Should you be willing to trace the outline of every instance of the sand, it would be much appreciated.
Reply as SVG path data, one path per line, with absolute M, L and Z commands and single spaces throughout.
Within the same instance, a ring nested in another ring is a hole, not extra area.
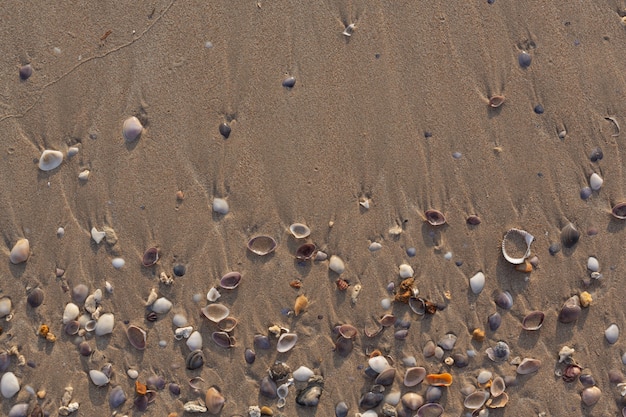
M 65 387 L 72 385 L 81 416 L 110 415 L 107 398 L 112 386 L 120 385 L 130 398 L 119 412 L 132 416 L 133 381 L 125 375 L 129 366 L 138 370 L 143 381 L 154 372 L 183 387 L 180 397 L 161 390 L 145 415 L 182 414 L 182 403 L 201 397 L 186 384 L 195 375 L 220 388 L 227 400 L 221 415 L 246 415 L 249 405 L 267 405 L 287 416 L 331 416 L 337 401 L 347 401 L 354 415 L 359 398 L 374 382 L 363 374 L 369 352 L 376 347 L 394 359 L 399 374 L 390 390 L 425 392 L 424 383 L 413 390 L 402 386 L 403 357 L 412 356 L 430 372 L 449 371 L 455 379 L 441 401 L 448 415 L 463 415 L 462 386 L 474 383 L 481 368 L 503 376 L 516 374 L 514 364 L 493 364 L 483 352 L 501 339 L 510 344 L 512 357 L 541 359 L 542 368 L 508 388 L 509 404 L 489 415 L 617 415 L 621 408 L 619 390 L 609 381 L 608 370 L 622 371 L 623 336 L 612 346 L 604 340 L 604 331 L 612 322 L 624 329 L 625 222 L 611 218 L 610 207 L 626 197 L 623 156 L 626 148 L 608 115 L 625 125 L 624 3 L 602 1 L 593 3 L 480 1 L 458 4 L 423 2 L 259 2 L 145 2 L 138 4 L 2 4 L 0 133 L 2 148 L 0 211 L 5 259 L 0 265 L 2 295 L 13 299 L 13 320 L 2 323 L 1 346 L 16 346 L 35 367 L 11 365 L 23 388 L 14 398 L 2 401 L 2 415 L 16 402 L 35 401 L 23 387 L 47 390 L 43 408 L 55 416 Z M 391 328 L 372 340 L 359 333 L 352 353 L 344 358 L 333 352 L 333 326 L 346 322 L 360 329 L 386 312 L 380 307 L 390 281 L 399 284 L 398 265 L 411 264 L 421 296 L 447 307 L 430 317 L 419 317 L 403 304 L 394 304 L 391 313 L 412 323 L 406 341 L 395 340 Z M 73 286 L 82 283 L 102 291 L 107 280 L 115 289 L 102 300 L 103 311 L 116 314 L 113 335 L 88 339 L 96 352 L 90 358 L 79 356 L 75 338 L 63 334 L 61 317 Z M 259 382 L 275 360 L 309 367 L 325 377 L 324 393 L 316 410 L 296 406 L 293 386 L 282 412 L 273 401 L 259 396 Z M 228 271 L 242 272 L 242 285 L 219 298 L 239 321 L 233 349 L 217 348 L 209 338 L 215 327 L 199 315 L 207 292 Z M 298 243 L 287 231 L 292 222 L 306 223 L 318 248 L 345 261 L 344 279 L 363 286 L 356 305 L 338 289 L 325 261 L 300 265 L 293 259 Z M 594 407 L 581 405 L 581 382 L 566 383 L 554 375 L 561 346 L 575 347 L 575 360 L 594 377 L 603 395 Z M 513 226 L 535 235 L 532 251 L 540 265 L 530 275 L 515 271 L 500 255 L 501 238 Z M 173 313 L 183 313 L 203 335 L 206 366 L 198 371 L 185 370 L 186 345 L 173 339 Z M 258 351 L 254 365 L 244 363 L 244 350 L 273 323 L 298 333 L 298 343 L 291 352 Z M 477 351 L 466 368 L 459 369 L 422 355 L 423 345 L 450 332 L 459 336 L 454 352 Z M 594 299 L 575 324 L 558 324 L 557 314 L 565 299 L 586 289 Z M 173 311 L 147 323 L 144 303 L 153 287 L 174 303 Z M 51 173 L 38 170 L 37 161 L 44 148 L 66 152 L 75 145 L 80 151 Z M 552 256 L 547 249 L 570 221 L 582 232 L 579 243 Z M 274 253 L 263 258 L 246 251 L 247 240 L 259 234 L 272 236 L 279 245 Z M 497 310 L 503 314 L 503 326 L 480 343 L 471 340 L 471 332 Z M 19 238 L 29 238 L 33 254 L 25 264 L 10 265 L 7 254 Z M 126 324 L 136 324 L 148 332 L 148 348 L 141 353 L 130 346 L 125 335 Z M 136 114 L 146 129 L 138 141 L 126 143 L 121 134 L 122 121 Z M 109 386 L 97 389 L 86 373 L 111 362 L 115 373 Z M 534 333 L 521 330 L 520 319 L 534 309 L 546 314 L 544 326 Z M 90 229 L 112 227 L 120 240 L 114 246 L 91 241 Z M 307 294 L 311 306 L 297 318 L 282 315 L 300 293 Z M 594 171 L 604 178 L 604 186 L 585 201 L 578 196 Z M 597 256 L 604 277 L 585 287 L 587 257 Z M 27 289 L 38 286 L 45 291 L 45 304 L 34 310 L 26 304 Z M 158 284 L 161 271 L 171 275 L 174 264 L 185 264 L 187 272 L 170 286 Z M 423 221 L 427 208 L 443 211 L 448 225 L 436 229 Z M 151 269 L 141 266 L 142 253 L 151 246 L 158 246 L 162 259 Z M 515 304 L 508 313 L 494 306 L 494 294 L 510 290 Z M 477 297 L 469 290 L 468 279 L 480 270 L 486 275 L 486 287 Z M 223 217 L 210 211 L 214 196 L 227 199 L 231 211 Z M 50 344 L 36 334 L 40 324 L 47 323 L 58 339 Z M 523 49 L 532 55 L 532 66 L 520 69 L 517 56 Z M 34 70 L 29 80 L 19 80 L 18 69 L 29 62 Z M 492 95 L 505 95 L 505 104 L 494 110 L 487 105 Z M 602 148 L 604 159 L 594 163 L 588 157 L 594 147 Z M 226 140 L 217 129 L 225 121 L 233 131 Z M 297 78 L 293 89 L 280 86 L 288 75 Z M 116 271 L 110 261 L 119 255 L 127 263 Z M 468 215 L 479 215 L 481 225 L 467 226 Z M 356 24 L 351 38 L 341 34 L 348 23 Z M 367 250 L 372 240 L 383 244 L 378 253 Z M 399 224 L 404 231 L 396 238 L 387 231 Z M 304 282 L 300 291 L 288 286 L 294 278 Z M 87 182 L 77 179 L 83 169 L 91 170 Z M 359 206 L 359 199 L 370 199 L 370 209 Z M 415 258 L 405 255 L 409 246 L 417 249 Z M 540 115 L 532 111 L 540 103 L 546 111 Z M 66 271 L 57 279 L 56 267 Z

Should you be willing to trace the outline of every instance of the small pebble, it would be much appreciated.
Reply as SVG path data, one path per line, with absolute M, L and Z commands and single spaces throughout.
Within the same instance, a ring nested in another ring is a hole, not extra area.
M 179 264 L 175 266 L 174 265 L 173 271 L 174 275 L 178 276 L 176 277 L 181 277 L 185 275 L 186 271 L 186 269 L 185 265 Z
M 553 256 L 557 254 L 561 249 L 561 245 L 558 243 L 552 243 L 549 247 L 549 253 Z
M 78 176 L 78 179 L 82 181 L 87 181 L 89 177 L 90 173 L 90 171 L 86 169 L 82 171 L 81 171 Z
M 462 153 L 457 151 L 455 152 L 453 152 L 452 156 L 453 158 L 458 160 L 459 159 L 462 157 Z
M 406 252 L 409 257 L 413 257 L 416 256 L 416 248 L 414 247 L 410 247 L 406 249 Z
M 214 198 L 212 206 L 213 211 L 219 214 L 224 215 L 228 214 L 229 210 L 229 206 L 226 200 L 222 198 Z
M 587 263 L 587 269 L 593 272 L 598 272 L 600 268 L 599 263 L 599 261 L 594 257 L 589 257 Z
M 446 252 L 444 255 L 444 259 L 449 261 L 450 260 L 451 260 L 453 255 L 452 252 Z
M 543 114 L 544 112 L 544 107 L 540 104 L 539 104 L 534 107 L 534 112 L 539 115 Z
M 125 264 L 125 260 L 122 258 L 117 257 L 112 260 L 112 264 L 114 268 L 119 269 L 121 269 Z
M 25 80 L 26 80 L 32 76 L 33 70 L 31 64 L 26 64 L 20 68 L 19 73 L 20 79 Z
M 593 193 L 591 188 L 589 187 L 583 187 L 580 192 L 580 197 L 581 199 L 586 200 L 590 198 L 592 194 Z
M 590 177 L 589 183 L 592 190 L 597 191 L 602 187 L 604 181 L 603 180 L 597 173 L 593 173 Z
M 385 298 L 381 300 L 381 307 L 385 310 L 390 309 L 391 307 L 391 301 L 389 298 Z
M 288 88 L 292 88 L 295 86 L 296 82 L 296 81 L 295 77 L 291 76 L 283 80 L 282 85 L 284 87 Z
M 60 227 L 58 228 L 56 233 L 58 238 L 62 238 L 64 236 L 65 232 L 64 228 L 62 227 Z
M 589 158 L 591 162 L 596 162 L 603 159 L 603 152 L 600 147 L 595 147 L 590 153 Z
M 606 339 L 609 344 L 613 344 L 617 342 L 619 335 L 619 329 L 617 325 L 615 324 L 611 324 L 605 331 L 605 337 Z
M 518 56 L 518 62 L 521 68 L 527 68 L 531 65 L 532 59 L 531 55 L 526 52 L 521 52 Z
M 139 375 L 139 373 L 137 370 L 133 369 L 128 369 L 127 372 L 128 377 L 132 379 L 137 379 Z

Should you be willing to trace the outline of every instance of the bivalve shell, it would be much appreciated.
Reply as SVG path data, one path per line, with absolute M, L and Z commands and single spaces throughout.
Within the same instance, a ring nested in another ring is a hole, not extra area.
M 599 191 L 603 184 L 604 180 L 596 173 L 591 174 L 589 181 L 590 187 L 590 188 L 595 191 Z
M 312 259 L 315 255 L 317 251 L 316 245 L 312 243 L 306 243 L 298 247 L 296 251 L 295 256 L 298 260 L 302 261 L 306 261 Z
M 298 338 L 297 334 L 293 333 L 283 333 L 279 338 L 277 345 L 277 351 L 281 353 L 286 352 L 290 350 L 294 347 L 296 343 Z
M 530 257 L 531 249 L 531 245 L 534 239 L 534 236 L 524 230 L 513 228 L 508 230 L 504 236 L 502 243 L 502 252 L 505 259 L 510 263 L 516 265 L 522 264 L 529 255 Z
M 123 124 L 122 131 L 124 137 L 127 142 L 132 142 L 139 138 L 143 130 L 143 126 L 137 117 L 133 116 L 126 119 Z
M 342 274 L 345 270 L 345 265 L 342 259 L 336 255 L 332 255 L 330 258 L 329 263 L 329 269 L 338 274 Z
M 513 298 L 509 291 L 503 291 L 505 292 L 501 292 L 495 297 L 495 302 L 497 306 L 506 310 L 510 310 L 512 308 L 513 304 Z
M 506 361 L 509 357 L 510 353 L 510 349 L 507 343 L 502 341 L 498 341 L 494 346 L 486 349 L 487 356 L 493 361 L 498 362 Z
M 162 314 L 166 313 L 170 311 L 173 305 L 171 301 L 164 297 L 160 297 L 162 298 L 159 298 L 153 303 L 151 307 L 152 311 L 158 314 Z
M 593 387 L 588 387 L 584 389 L 581 393 L 581 398 L 584 404 L 588 406 L 592 406 L 598 402 L 601 396 L 601 390 L 596 386 L 591 386 Z
M 575 227 L 572 223 L 568 223 L 561 231 L 561 242 L 565 248 L 572 248 L 578 241 L 580 237 L 580 233 Z
M 404 385 L 408 387 L 412 387 L 417 385 L 421 383 L 425 379 L 427 372 L 424 367 L 411 367 L 406 370 L 404 378 Z
M 29 259 L 30 253 L 30 247 L 28 239 L 21 239 L 17 240 L 10 253 L 9 259 L 12 264 L 19 264 L 24 262 Z
M 375 384 L 379 384 L 385 386 L 391 385 L 393 382 L 395 378 L 396 372 L 395 368 L 391 367 L 389 367 L 381 372 L 376 378 L 375 380 Z
M 442 415 L 444 411 L 444 409 L 442 405 L 438 403 L 427 403 L 422 406 L 417 410 L 417 414 L 415 414 L 415 417 L 438 417 Z
M 0 379 L 0 392 L 5 399 L 11 398 L 20 391 L 20 386 L 19 382 L 17 378 L 13 372 L 5 372 Z
M 311 231 L 309 227 L 304 224 L 300 223 L 294 223 L 290 225 L 289 229 L 291 233 L 294 237 L 298 239 L 302 239 L 307 237 L 310 235 Z
M 231 332 L 237 326 L 238 322 L 237 318 L 231 317 L 227 317 L 223 319 L 218 323 L 218 328 L 222 331 L 227 332 Z
M 187 339 L 186 344 L 190 351 L 199 350 L 202 348 L 203 341 L 201 333 L 197 331 L 195 331 L 191 333 L 191 334 Z
M 194 370 L 200 368 L 204 365 L 204 356 L 201 350 L 195 350 L 191 352 L 187 355 L 186 361 L 186 365 L 187 369 L 192 370 Z
M 523 318 L 522 323 L 522 329 L 529 331 L 533 331 L 538 330 L 542 326 L 545 316 L 544 312 L 538 311 L 533 311 L 528 314 Z
M 309 368 L 304 366 L 300 366 L 299 368 L 294 371 L 293 372 L 293 378 L 297 381 L 301 382 L 305 382 L 309 380 L 309 378 L 313 376 L 314 372 L 310 369 Z
M 425 378 L 426 382 L 430 385 L 435 386 L 450 386 L 453 380 L 452 375 L 448 373 L 442 373 L 438 374 L 427 374 Z
M 97 336 L 101 336 L 112 333 L 114 325 L 114 315 L 110 313 L 106 313 L 101 315 L 98 319 L 94 327 L 95 333 Z M 87 328 L 87 324 L 85 327 Z
M 247 246 L 250 251 L 255 254 L 261 256 L 267 255 L 271 253 L 275 250 L 277 246 L 277 242 L 270 236 L 261 235 L 252 238 L 248 242 Z
M 489 399 L 490 393 L 486 391 L 478 390 L 467 396 L 464 401 L 464 407 L 471 410 L 476 410 L 482 408 L 485 403 Z
M 626 202 L 620 202 L 613 206 L 611 214 L 616 218 L 622 220 L 626 219 Z
M 157 263 L 157 262 L 159 258 L 159 252 L 157 248 L 155 247 L 151 247 L 145 251 L 143 256 L 142 259 L 142 263 L 144 267 L 149 267 Z
M 455 344 L 457 340 L 457 336 L 456 335 L 452 333 L 448 333 L 441 337 L 437 343 L 438 346 L 445 350 L 450 351 L 453 349 Z
M 217 197 L 213 199 L 212 206 L 212 210 L 216 213 L 223 215 L 224 215 L 228 214 L 229 210 L 229 206 L 227 201 L 225 199 Z
M 33 308 L 37 308 L 38 307 L 43 303 L 44 297 L 44 291 L 40 288 L 35 288 L 28 294 L 27 299 L 28 305 Z M 1 316 L 1 311 L 0 314 Z
M 89 376 L 94 385 L 101 387 L 108 384 L 109 382 L 109 378 L 106 374 L 101 371 L 97 370 L 90 370 L 89 372 Z
M 230 310 L 224 305 L 220 303 L 212 303 L 214 304 L 209 304 L 201 309 L 202 312 L 206 318 L 213 322 L 218 323 L 222 320 L 226 318 L 230 314 Z
M 3 318 L 7 316 L 11 313 L 12 307 L 12 302 L 10 298 L 8 297 L 4 297 L 0 298 L 0 318 Z
M 219 414 L 221 411 L 225 403 L 225 397 L 214 387 L 212 387 L 207 390 L 205 397 L 205 405 L 210 415 L 211 414 Z
M 221 278 L 220 283 L 220 287 L 226 289 L 231 290 L 236 288 L 240 283 L 242 275 L 238 272 L 234 271 L 226 274 Z
M 619 329 L 617 325 L 616 324 L 612 324 L 605 330 L 604 334 L 606 339 L 609 344 L 613 344 L 617 342 L 619 335 Z
M 508 402 L 509 398 L 508 394 L 504 391 L 501 395 L 497 396 L 493 396 L 488 400 L 486 404 L 488 408 L 501 408 L 505 407 Z
M 45 171 L 50 171 L 55 169 L 60 166 L 63 161 L 63 153 L 59 151 L 53 150 L 44 150 L 40 157 L 38 166 L 40 170 Z
M 381 355 L 378 356 L 375 356 L 369 359 L 368 363 L 369 367 L 373 369 L 375 372 L 380 373 L 391 366 L 385 357 Z
M 428 210 L 427 209 L 424 213 L 425 218 L 428 223 L 433 226 L 441 226 L 445 224 L 446 222 L 445 216 L 440 211 L 432 209 Z
M 592 272 L 598 272 L 600 269 L 600 267 L 598 259 L 594 257 L 589 257 L 587 263 L 587 269 Z
M 490 388 L 490 392 L 493 397 L 497 397 L 504 393 L 506 386 L 504 379 L 502 377 L 498 376 L 498 377 L 494 378 L 491 384 Z
M 121 386 L 115 386 L 111 391 L 109 395 L 109 404 L 111 408 L 116 408 L 122 405 L 126 400 L 126 395 Z
M 485 283 L 485 276 L 483 272 L 479 272 L 472 276 L 469 281 L 470 287 L 473 293 L 477 295 L 483 290 Z
M 541 365 L 541 361 L 537 359 L 529 358 L 524 358 L 517 367 L 516 372 L 521 375 L 526 375 L 532 373 L 537 372 Z
M 12 406 L 8 413 L 8 417 L 26 417 L 30 415 L 28 413 L 29 403 L 19 403 Z M 30 416 L 44 416 L 43 412 L 40 410 L 36 412 L 36 408 L 39 407 L 37 404 L 31 413 Z
M 78 317 L 80 313 L 80 309 L 79 308 L 76 304 L 72 303 L 68 303 L 65 308 L 64 311 L 62 320 L 63 324 L 67 324 L 69 322 L 74 320 Z
M 559 322 L 564 323 L 571 323 L 576 321 L 581 312 L 580 300 L 578 295 L 574 295 L 567 300 L 562 307 L 559 313 L 558 318 Z
M 414 411 L 419 409 L 425 402 L 423 396 L 417 393 L 413 392 L 408 392 L 401 396 L 402 405 L 407 408 Z
M 228 334 L 227 332 L 221 331 L 216 331 L 218 332 L 213 332 L 211 336 L 213 341 L 219 346 L 223 348 L 230 348 L 234 346 L 235 344 L 235 339 Z

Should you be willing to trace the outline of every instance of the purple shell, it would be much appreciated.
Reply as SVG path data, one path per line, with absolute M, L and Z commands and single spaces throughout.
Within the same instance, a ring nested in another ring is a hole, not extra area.
M 235 342 L 234 338 L 232 338 L 229 334 L 225 332 L 220 331 L 218 332 L 213 332 L 212 334 L 212 338 L 215 343 L 219 346 L 225 348 L 229 348 L 234 346 Z
M 142 259 L 142 263 L 144 267 L 149 267 L 153 265 L 158 261 L 159 257 L 159 253 L 157 248 L 153 247 L 152 247 L 148 249 L 147 249 L 144 254 Z
M 146 332 L 142 329 L 135 325 L 131 325 L 127 328 L 126 333 L 129 341 L 132 346 L 139 350 L 144 350 L 146 346 Z
M 220 287 L 226 289 L 231 290 L 237 288 L 241 280 L 242 275 L 238 272 L 233 271 L 226 274 L 221 278 L 220 283 Z

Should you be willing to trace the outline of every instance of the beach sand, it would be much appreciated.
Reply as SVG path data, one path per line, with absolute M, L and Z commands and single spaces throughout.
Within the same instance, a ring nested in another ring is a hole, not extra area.
M 72 386 L 79 416 L 183 414 L 183 403 L 201 398 L 209 387 L 218 386 L 226 399 L 221 416 L 248 415 L 248 406 L 270 406 L 276 416 L 333 416 L 336 403 L 345 400 L 354 416 L 361 396 L 375 383 L 364 373 L 371 350 L 380 349 L 397 370 L 396 380 L 386 391 L 426 393 L 427 383 L 405 388 L 403 358 L 411 356 L 430 373 L 449 372 L 454 379 L 439 401 L 451 417 L 464 415 L 462 387 L 475 384 L 480 370 L 515 378 L 514 357 L 540 359 L 539 372 L 517 377 L 505 408 L 489 410 L 489 416 L 613 416 L 622 410 L 620 391 L 608 371 L 623 372 L 624 337 L 610 346 L 603 333 L 612 322 L 624 329 L 626 222 L 611 217 L 612 205 L 625 200 L 624 137 L 607 117 L 626 124 L 624 2 L 601 1 L 585 4 L 557 1 L 443 3 L 354 1 L 290 2 L 190 2 L 156 1 L 137 4 L 1 4 L 0 217 L 5 262 L 0 262 L 1 294 L 12 299 L 12 320 L 2 322 L 1 348 L 17 346 L 29 364 L 20 366 L 14 356 L 8 369 L 19 378 L 21 392 L 1 402 L 3 416 L 18 402 L 38 403 L 51 415 L 57 415 L 65 387 Z M 79 337 L 65 335 L 61 318 L 76 284 L 103 290 L 102 311 L 116 316 L 112 335 L 84 337 L 95 352 L 87 358 L 78 354 Z M 302 364 L 325 378 L 318 407 L 299 407 L 294 400 L 304 381 L 291 386 L 284 409 L 259 394 L 259 383 L 275 360 L 285 362 L 294 370 Z M 233 332 L 236 343 L 230 350 L 216 346 L 210 338 L 216 326 L 200 315 L 208 291 L 230 270 L 243 274 L 236 290 L 221 290 L 220 300 L 240 322 Z M 383 310 L 389 282 L 399 285 L 398 267 L 405 263 L 414 268 L 418 294 L 444 308 L 433 315 L 418 316 L 403 302 Z M 519 272 L 502 257 L 500 245 L 509 228 L 525 229 L 536 238 L 531 247 L 540 264 L 531 274 Z M 574 359 L 592 377 L 603 394 L 593 407 L 581 403 L 582 382 L 563 382 L 557 353 L 564 345 L 575 348 Z M 178 396 L 161 389 L 144 414 L 133 408 L 135 382 L 125 374 L 129 367 L 138 370 L 140 382 L 155 374 L 182 387 Z M 256 362 L 248 365 L 243 352 L 274 323 L 298 334 L 296 346 L 288 353 L 256 349 Z M 186 370 L 187 345 L 174 339 L 173 314 L 182 313 L 203 336 L 204 367 Z M 348 291 L 338 291 L 327 261 L 297 263 L 293 254 L 304 241 L 344 260 Z M 463 369 L 423 355 L 424 344 L 451 332 L 459 337 L 452 353 L 476 352 Z M 370 339 L 361 331 L 387 312 L 411 323 L 406 340 L 395 340 L 393 327 Z M 557 316 L 566 298 L 587 290 L 594 300 L 573 324 L 558 323 Z M 351 324 L 360 330 L 351 353 L 344 357 L 333 351 L 336 324 Z M 173 302 L 172 310 L 149 323 L 145 303 L 152 288 Z M 548 249 L 570 221 L 581 233 L 578 243 L 551 256 Z M 266 234 L 277 241 L 276 252 L 260 257 L 246 249 L 249 238 Z M 45 173 L 36 166 L 43 149 L 59 150 L 66 156 L 61 166 Z M 9 252 L 20 237 L 30 240 L 31 257 L 19 266 L 9 263 Z M 124 331 L 130 323 L 147 330 L 147 348 L 141 352 L 130 345 Z M 472 330 L 487 327 L 487 317 L 499 310 L 503 325 L 480 342 L 472 340 Z M 129 142 L 122 137 L 122 123 L 136 115 L 146 127 L 139 139 Z M 96 388 L 87 373 L 108 363 L 114 368 L 110 384 Z M 537 331 L 522 331 L 521 319 L 533 309 L 545 312 L 544 325 Z M 484 352 L 502 340 L 511 348 L 511 360 L 494 364 Z M 119 242 L 96 244 L 91 238 L 91 228 L 113 228 Z M 603 278 L 586 285 L 588 256 L 598 258 Z M 129 400 L 114 411 L 107 399 L 113 386 L 121 386 Z M 594 172 L 605 181 L 586 201 L 579 194 Z M 311 303 L 297 318 L 283 313 L 304 293 Z M 158 282 L 161 271 L 170 276 L 175 265 L 185 265 L 186 273 L 169 286 Z M 312 230 L 309 239 L 297 240 L 288 231 L 293 222 L 305 223 Z M 432 227 L 423 214 L 431 208 L 446 214 L 446 226 Z M 484 290 L 475 296 L 467 280 L 481 270 L 487 276 Z M 25 296 L 35 286 L 45 291 L 43 305 L 29 308 Z M 508 290 L 515 301 L 509 312 L 494 305 L 494 296 Z M 142 267 L 143 252 L 157 246 L 161 257 L 155 267 Z M 225 198 L 231 209 L 225 216 L 211 211 L 213 198 Z M 44 322 L 57 337 L 53 344 L 36 334 Z M 529 68 L 519 67 L 518 55 L 525 50 L 533 58 Z M 502 107 L 490 108 L 488 99 L 501 94 L 506 99 Z M 31 63 L 33 75 L 21 81 L 18 70 Z M 225 121 L 233 129 L 227 139 L 217 129 Z M 195 392 L 187 381 L 202 376 L 201 390 Z M 588 156 L 598 146 L 604 158 L 593 163 Z M 30 395 L 27 388 L 47 391 L 44 400 Z M 358 283 L 363 287 L 355 304 L 350 292 Z M 465 223 L 471 214 L 483 220 L 477 227 Z M 116 256 L 127 262 L 119 271 L 111 265 Z M 290 75 L 297 80 L 292 89 L 281 85 Z M 383 245 L 377 253 L 367 250 L 372 241 Z M 352 37 L 341 34 L 350 23 L 355 24 Z M 86 182 L 77 178 L 84 169 L 91 171 Z M 295 278 L 303 283 L 299 290 L 288 285 Z M 388 230 L 400 226 L 402 232 L 394 237 Z

